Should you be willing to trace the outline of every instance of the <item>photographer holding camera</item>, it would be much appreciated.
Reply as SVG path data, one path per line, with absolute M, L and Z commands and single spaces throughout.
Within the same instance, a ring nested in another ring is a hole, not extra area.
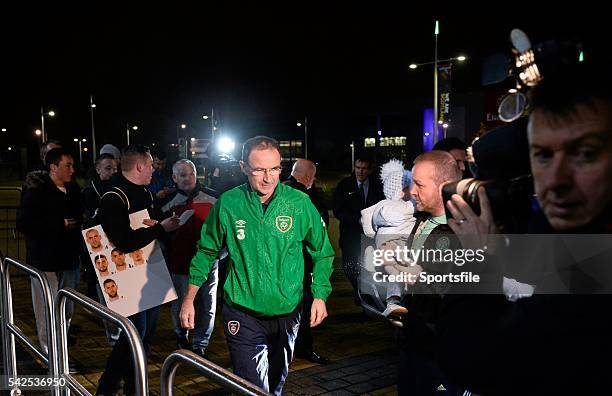
M 510 303 L 499 296 L 472 295 L 454 296 L 446 301 L 445 317 L 442 322 L 437 354 L 439 363 L 452 380 L 478 393 L 493 394 L 583 394 L 605 393 L 611 366 L 608 359 L 612 344 L 610 336 L 612 328 L 607 313 L 612 303 L 609 295 L 589 293 L 560 295 L 538 293 L 536 284 L 536 295 Z M 528 232 L 545 234 L 609 234 L 612 229 L 612 93 L 609 69 L 583 63 L 561 68 L 546 76 L 531 92 L 531 112 L 527 129 L 530 163 L 535 192 L 540 209 L 529 220 Z M 488 185 L 477 189 L 479 214 L 459 195 L 455 194 L 445 203 L 453 218 L 447 221 L 457 236 L 480 235 L 482 243 L 486 245 L 486 235 L 496 232 L 495 200 L 489 199 Z M 562 257 L 573 262 L 573 270 L 565 280 L 571 285 L 583 279 L 574 279 L 581 269 L 576 257 Z M 511 272 L 513 263 L 506 263 Z M 559 253 L 550 251 L 547 256 Z

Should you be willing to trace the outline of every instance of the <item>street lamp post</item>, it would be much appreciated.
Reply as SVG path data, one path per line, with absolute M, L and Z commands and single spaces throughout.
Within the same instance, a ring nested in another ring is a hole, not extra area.
M 95 163 L 97 156 L 96 139 L 95 135 L 94 116 L 94 108 L 95 110 L 97 104 L 93 103 L 93 95 L 90 95 L 90 105 L 91 127 L 92 141 L 93 159 L 94 163 Z
M 182 129 L 186 129 L 187 125 L 183 123 L 179 125 L 177 125 L 177 144 L 180 137 L 179 130 L 179 128 Z
M 214 108 L 211 108 L 211 114 L 210 118 L 208 115 L 204 115 L 201 117 L 205 120 L 211 119 L 211 140 L 214 141 L 215 139 L 215 132 L 217 129 L 214 122 Z
M 435 20 L 434 41 L 434 61 L 416 64 L 414 63 L 409 65 L 409 69 L 415 69 L 420 66 L 432 64 L 434 65 L 434 102 L 433 104 L 434 108 L 433 127 L 432 131 L 434 144 L 437 142 L 438 138 L 439 112 L 438 83 L 438 62 L 451 62 L 455 60 L 462 62 L 467 58 L 464 56 L 459 56 L 452 58 L 440 60 L 438 58 L 438 45 L 439 25 L 439 21 Z M 446 128 L 444 131 L 446 137 Z
M 354 170 L 355 158 L 355 145 L 353 140 L 350 145 L 351 149 L 351 172 L 355 171 Z
M 86 142 L 86 139 L 84 138 L 74 138 L 73 140 L 74 142 L 78 142 L 79 150 L 79 163 L 82 167 L 82 151 L 83 153 L 82 143 Z
M 40 142 L 42 145 L 43 140 L 42 136 L 42 132 L 41 129 L 36 129 L 35 131 L 35 135 L 40 138 Z
M 304 124 L 305 142 L 305 159 L 308 159 L 308 132 L 307 134 L 308 126 L 307 117 L 305 116 L 304 120 Z
M 308 159 L 308 136 L 307 131 L 308 125 L 307 120 L 307 116 L 305 116 L 304 119 L 304 158 L 307 159 Z M 301 122 L 297 122 L 296 126 L 301 127 L 302 125 L 302 123 Z
M 183 130 L 187 128 L 187 125 L 183 123 L 179 125 L 177 125 L 177 144 L 179 148 L 179 152 L 180 151 L 181 141 L 180 135 L 179 133 L 180 129 L 184 129 Z M 184 148 L 184 158 L 187 158 L 188 147 L 187 138 L 183 139 L 185 145 Z
M 465 56 L 461 55 L 459 56 L 441 60 L 437 59 L 431 62 L 417 63 L 419 64 L 414 63 L 409 65 L 409 68 L 415 70 L 417 67 L 434 64 L 434 106 L 433 129 L 432 131 L 434 140 L 434 145 L 437 141 L 437 129 L 441 122 L 439 119 L 438 90 L 438 63 L 451 62 L 456 61 L 463 62 L 468 58 Z M 437 38 L 436 40 L 436 49 L 437 47 Z M 437 54 L 437 48 L 436 50 L 436 56 Z M 443 132 L 446 134 L 446 131 Z
M 129 123 L 126 123 L 126 128 L 127 144 L 129 147 L 130 143 L 130 129 L 134 130 L 134 131 L 138 130 L 138 126 L 136 125 L 131 126 L 131 129 Z
M 438 45 L 439 23 L 436 19 L 435 26 L 435 30 L 434 34 L 435 38 L 434 64 L 434 115 L 433 128 L 432 132 L 434 133 L 434 145 L 437 141 L 437 136 L 438 120 L 439 116 L 438 111 Z
M 45 132 L 45 114 L 43 106 L 41 106 L 41 113 L 40 111 L 41 117 L 41 133 L 42 133 L 41 137 L 42 141 L 46 141 L 47 140 L 47 136 Z M 46 113 L 51 117 L 54 117 L 56 113 L 52 110 Z

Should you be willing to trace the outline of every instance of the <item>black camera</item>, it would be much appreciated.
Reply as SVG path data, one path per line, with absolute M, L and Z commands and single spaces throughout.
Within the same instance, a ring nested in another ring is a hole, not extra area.
M 516 121 L 493 129 L 485 134 L 473 143 L 472 148 L 473 161 L 469 163 L 471 169 L 475 177 L 445 184 L 442 189 L 443 201 L 447 202 L 453 194 L 458 194 L 469 204 L 476 214 L 480 214 L 480 204 L 477 193 L 479 187 L 484 186 L 492 208 L 494 218 L 501 232 L 510 233 L 520 233 L 525 231 L 532 211 L 534 193 L 529 160 L 529 153 L 527 137 L 527 118 L 521 118 Z M 453 218 L 447 207 L 446 212 L 448 218 Z

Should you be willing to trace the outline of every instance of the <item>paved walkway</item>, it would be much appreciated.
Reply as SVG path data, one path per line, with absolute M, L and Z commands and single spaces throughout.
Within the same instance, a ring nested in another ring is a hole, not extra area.
M 330 359 L 330 365 L 319 366 L 301 359 L 295 359 L 290 366 L 290 373 L 285 388 L 285 395 L 305 395 L 328 394 L 340 395 L 357 394 L 387 395 L 396 394 L 397 355 L 393 350 L 393 330 L 389 325 L 368 318 L 353 303 L 351 286 L 344 276 L 338 259 L 334 262 L 335 270 L 332 276 L 333 292 L 328 301 L 329 316 L 323 325 L 313 330 L 316 351 Z M 111 349 L 107 343 L 101 320 L 77 307 L 72 323 L 81 327 L 77 344 L 69 349 L 70 358 L 79 368 L 78 381 L 93 394 Z M 169 304 L 162 308 L 157 332 L 148 365 L 150 395 L 158 395 L 160 371 L 164 360 L 175 348 L 175 338 L 170 317 Z M 28 276 L 16 273 L 11 277 L 16 324 L 31 338 L 36 338 Z M 175 395 L 226 394 L 219 387 L 191 369 L 181 366 L 175 378 Z M 0 248 L 10 256 L 24 260 L 24 243 L 17 245 L 9 232 L 14 226 L 14 212 L 2 211 L 0 219 L 5 226 L 0 234 L 3 244 Z M 223 330 L 218 319 L 207 353 L 211 361 L 223 367 L 231 367 Z M 20 374 L 43 374 L 45 370 L 19 345 L 17 354 Z M 337 236 L 337 222 L 333 217 L 329 229 L 331 242 L 336 246 Z M 83 283 L 81 289 L 86 289 Z
M 332 361 L 328 366 L 319 366 L 301 359 L 295 359 L 290 368 L 291 371 L 284 392 L 289 395 L 344 394 L 374 394 L 379 395 L 396 394 L 397 355 L 393 351 L 393 330 L 387 324 L 369 319 L 353 304 L 350 286 L 340 269 L 336 268 L 332 277 L 334 291 L 328 302 L 329 316 L 322 327 L 314 329 L 315 349 Z M 69 348 L 69 355 L 79 368 L 78 381 L 93 394 L 111 348 L 107 344 L 101 321 L 77 306 L 73 323 L 81 328 L 77 344 Z M 166 356 L 176 348 L 168 306 L 163 306 L 161 313 L 158 329 L 148 366 L 150 394 L 159 395 L 159 379 L 161 367 Z M 12 279 L 16 321 L 26 334 L 35 337 L 35 330 L 28 279 L 25 275 L 15 274 Z M 194 371 L 184 366 L 177 371 L 175 390 L 176 395 L 223 394 L 218 387 Z M 224 367 L 231 368 L 230 361 L 222 329 L 218 320 L 208 351 L 210 360 Z M 43 373 L 22 348 L 18 351 L 19 368 L 23 374 Z

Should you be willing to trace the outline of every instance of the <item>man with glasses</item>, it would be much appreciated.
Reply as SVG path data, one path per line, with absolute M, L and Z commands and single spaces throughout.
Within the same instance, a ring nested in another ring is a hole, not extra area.
M 304 266 L 303 245 L 313 259 L 312 303 L 310 327 L 314 327 L 321 323 L 327 315 L 325 302 L 331 291 L 330 277 L 334 255 L 323 220 L 307 195 L 279 182 L 281 158 L 278 142 L 268 137 L 258 136 L 246 141 L 243 146 L 241 167 L 249 182 L 223 193 L 215 204 L 203 225 L 197 251 L 190 265 L 189 287 L 184 299 L 180 315 L 182 327 L 194 329 L 194 299 L 200 286 L 206 281 L 212 266 L 224 246 L 229 250 L 228 275 L 224 289 L 223 323 L 235 374 L 270 392 L 280 394 L 287 375 L 299 326 L 302 306 Z

